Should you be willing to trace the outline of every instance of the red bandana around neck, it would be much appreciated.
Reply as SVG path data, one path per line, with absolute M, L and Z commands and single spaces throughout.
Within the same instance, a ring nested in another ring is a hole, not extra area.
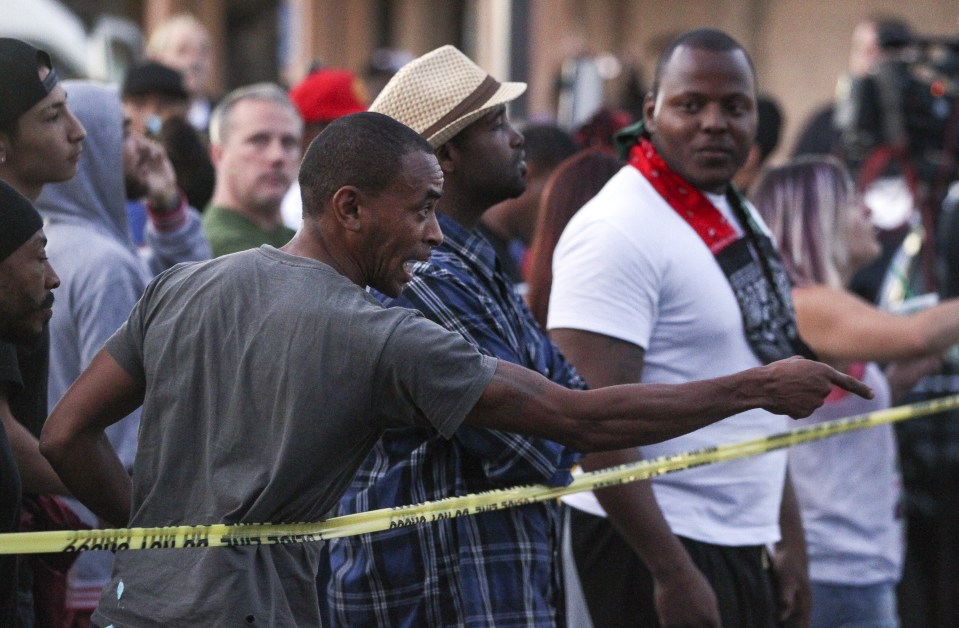
M 629 164 L 639 170 L 662 197 L 696 232 L 714 255 L 739 238 L 739 234 L 726 218 L 700 190 L 690 184 L 672 170 L 659 155 L 650 141 L 643 137 L 630 151 Z
M 668 167 L 648 138 L 642 138 L 630 151 L 629 164 L 637 169 L 681 219 L 687 223 L 707 246 L 727 279 L 740 307 L 746 339 L 759 359 L 765 363 L 798 354 L 813 358 L 813 353 L 802 341 L 796 328 L 790 292 L 791 286 L 788 277 L 772 242 L 751 217 L 742 200 L 733 192 L 728 195 L 730 206 L 742 222 L 743 236 L 702 192 Z

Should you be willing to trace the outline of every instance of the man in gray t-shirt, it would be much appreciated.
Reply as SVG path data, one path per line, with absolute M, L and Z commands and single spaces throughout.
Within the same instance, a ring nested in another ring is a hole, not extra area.
M 123 370 L 149 382 L 143 401 L 143 415 L 164 416 L 164 421 L 143 421 L 139 441 L 159 445 L 140 450 L 135 463 L 132 527 L 219 523 L 296 522 L 320 520 L 331 508 L 384 428 L 430 424 L 449 438 L 487 385 L 495 367 L 494 359 L 481 357 L 438 326 L 406 309 L 386 309 L 328 265 L 265 246 L 198 265 L 176 267 L 151 286 L 127 322 L 105 346 Z M 104 588 L 96 621 L 134 624 L 125 607 L 170 624 L 179 616 L 178 600 L 188 600 L 191 608 L 201 607 L 200 599 L 214 602 L 208 614 L 191 616 L 194 624 L 238 625 L 247 618 L 293 617 L 298 625 L 312 624 L 311 610 L 317 607 L 315 587 L 282 594 L 288 585 L 281 573 L 301 573 L 308 582 L 317 569 L 318 543 L 191 552 L 118 552 L 113 580 Z M 178 316 L 158 322 L 164 311 L 178 311 Z M 308 285 L 315 299 L 302 292 Z M 267 614 L 270 603 L 281 607 Z M 168 573 L 184 574 L 170 581 Z M 125 593 L 117 595 L 122 580 Z
M 820 405 L 833 383 L 865 395 L 866 387 L 824 365 L 796 358 L 716 380 L 662 387 L 626 386 L 590 392 L 569 391 L 526 369 L 479 354 L 458 333 L 445 331 L 409 309 L 384 309 L 361 288 L 365 285 L 395 297 L 410 279 L 409 262 L 426 259 L 443 238 L 432 209 L 442 190 L 442 173 L 428 143 L 407 127 L 377 113 L 360 113 L 335 121 L 312 143 L 300 169 L 305 224 L 282 250 L 265 247 L 167 271 L 151 284 L 129 318 L 58 405 L 45 426 L 40 446 L 75 495 L 107 521 L 144 527 L 235 522 L 287 522 L 320 519 L 334 503 L 384 428 L 424 424 L 449 437 L 461 423 L 542 436 L 586 451 L 643 444 L 679 435 L 754 406 L 802 417 Z M 315 583 L 318 544 L 119 552 L 93 621 L 100 625 L 319 625 Z M 143 410 L 132 482 L 106 441 L 103 430 L 142 403 Z

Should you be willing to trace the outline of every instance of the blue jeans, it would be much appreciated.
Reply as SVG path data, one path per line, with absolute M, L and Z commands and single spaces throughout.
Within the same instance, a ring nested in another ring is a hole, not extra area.
M 811 582 L 812 598 L 811 628 L 899 628 L 895 583 L 884 583 L 862 586 L 841 585 Z

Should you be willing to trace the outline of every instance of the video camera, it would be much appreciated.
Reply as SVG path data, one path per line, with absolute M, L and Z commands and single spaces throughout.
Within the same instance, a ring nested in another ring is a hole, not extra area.
M 878 40 L 884 58 L 869 75 L 851 80 L 847 101 L 837 112 L 837 125 L 842 131 L 842 145 L 847 158 L 853 164 L 860 164 L 876 149 L 883 146 L 901 149 L 907 162 L 914 170 L 919 180 L 945 182 L 956 179 L 959 153 L 959 37 L 918 37 L 901 28 L 881 29 Z

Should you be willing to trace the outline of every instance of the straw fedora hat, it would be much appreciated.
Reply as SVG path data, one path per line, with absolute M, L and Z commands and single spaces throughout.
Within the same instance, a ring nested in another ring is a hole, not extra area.
M 519 82 L 499 83 L 452 45 L 446 45 L 424 55 L 407 64 L 391 79 L 371 105 L 369 110 L 387 115 L 410 127 L 425 137 L 435 150 L 494 107 L 514 100 L 526 90 L 526 84 Z

